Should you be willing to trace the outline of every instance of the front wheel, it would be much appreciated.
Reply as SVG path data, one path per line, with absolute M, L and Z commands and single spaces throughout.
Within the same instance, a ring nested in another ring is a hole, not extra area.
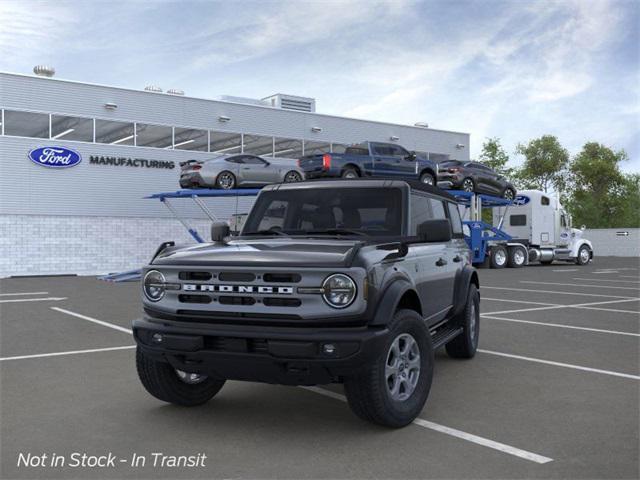
M 217 176 L 216 181 L 216 186 L 221 189 L 233 189 L 236 185 L 236 179 L 235 175 L 228 171 L 223 171 Z
M 420 182 L 424 184 L 431 185 L 435 185 L 435 178 L 431 173 L 425 172 L 420 177 Z
M 462 183 L 461 188 L 463 191 L 468 192 L 474 192 L 475 190 L 475 185 L 473 179 L 469 178 L 465 178 Z
M 167 363 L 158 361 L 148 357 L 138 348 L 136 352 L 136 363 L 138 375 L 142 384 L 151 395 L 163 401 L 182 406 L 196 406 L 206 403 L 217 394 L 224 385 L 225 381 L 208 377 L 204 375 L 177 370 Z
M 515 191 L 511 188 L 506 188 L 503 193 L 503 198 L 506 200 L 513 201 L 515 197 Z
M 490 266 L 495 269 L 504 268 L 506 265 L 508 260 L 507 249 L 502 245 L 494 245 L 491 249 L 490 262 Z
M 390 333 L 380 354 L 365 366 L 359 374 L 344 379 L 345 392 L 351 409 L 361 418 L 374 423 L 395 428 L 402 427 L 412 422 L 422 411 L 430 390 L 433 374 L 434 353 L 430 334 L 419 314 L 412 310 L 399 310 L 394 316 Z
M 579 249 L 576 261 L 577 264 L 582 266 L 588 264 L 591 258 L 591 255 L 590 250 L 586 245 L 582 245 Z
M 476 284 L 470 284 L 465 307 L 458 317 L 453 320 L 463 327 L 462 333 L 445 345 L 445 347 L 448 355 L 454 358 L 470 358 L 474 357 L 477 350 L 479 336 L 480 320 L 480 299 Z
M 295 171 L 291 170 L 293 171 L 288 171 L 284 177 L 284 183 L 292 183 L 299 182 L 303 180 L 302 176 L 299 172 Z

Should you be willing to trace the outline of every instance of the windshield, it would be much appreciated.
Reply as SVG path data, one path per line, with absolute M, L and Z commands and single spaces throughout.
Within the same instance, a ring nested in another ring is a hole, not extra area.
M 402 191 L 397 188 L 339 188 L 333 189 L 319 188 L 317 189 L 296 189 L 264 192 L 260 195 L 245 224 L 242 235 L 307 235 L 311 234 L 345 236 L 400 236 L 402 216 Z

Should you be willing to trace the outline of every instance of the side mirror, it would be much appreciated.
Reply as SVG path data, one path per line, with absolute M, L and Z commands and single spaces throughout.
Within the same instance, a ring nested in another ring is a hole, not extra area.
M 407 157 L 406 156 L 407 160 L 411 161 L 415 161 L 417 157 L 415 151 L 411 151 Z
M 417 226 L 417 235 L 423 242 L 449 242 L 452 238 L 452 231 L 449 219 L 436 219 L 423 222 Z
M 230 235 L 230 229 L 229 225 L 225 222 L 213 222 L 211 228 L 211 241 L 218 243 L 222 243 L 224 239 Z

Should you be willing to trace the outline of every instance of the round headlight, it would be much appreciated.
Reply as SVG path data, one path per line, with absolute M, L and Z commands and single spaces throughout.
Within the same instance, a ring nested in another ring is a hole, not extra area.
M 344 308 L 350 305 L 355 299 L 357 291 L 355 283 L 349 276 L 342 274 L 333 274 L 326 278 L 322 284 L 324 300 L 333 308 Z
M 143 282 L 143 290 L 146 297 L 151 301 L 156 302 L 162 299 L 165 294 L 165 277 L 161 272 L 154 270 L 150 270 L 145 276 Z

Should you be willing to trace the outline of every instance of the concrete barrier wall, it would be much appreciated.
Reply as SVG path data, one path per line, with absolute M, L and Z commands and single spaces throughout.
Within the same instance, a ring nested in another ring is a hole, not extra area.
M 584 234 L 584 237 L 592 242 L 594 249 L 594 253 L 596 257 L 605 256 L 632 257 L 640 257 L 640 229 L 636 228 L 618 228 L 616 229 L 587 229 Z

